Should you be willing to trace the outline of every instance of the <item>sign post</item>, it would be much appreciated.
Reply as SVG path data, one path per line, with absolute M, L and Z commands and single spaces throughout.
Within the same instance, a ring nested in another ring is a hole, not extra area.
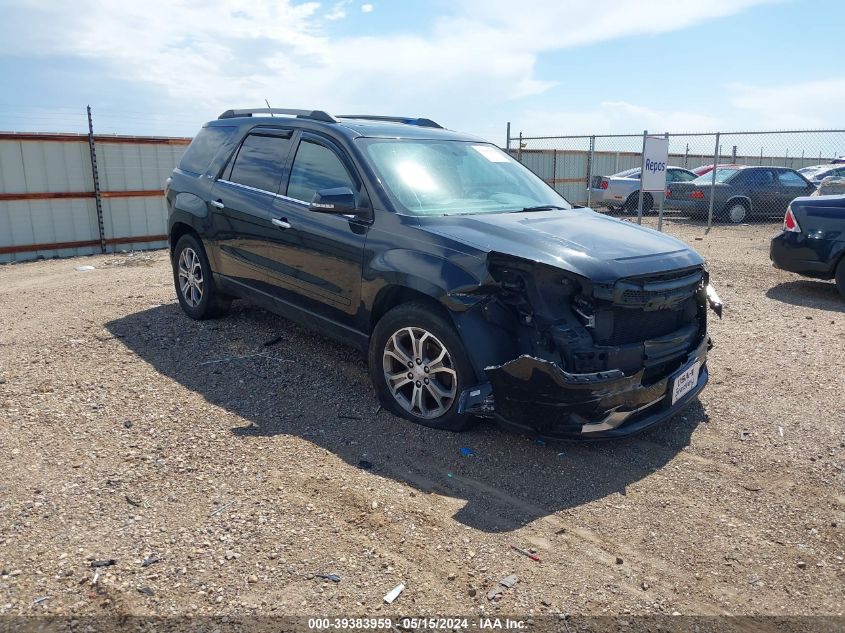
M 643 196 L 645 192 L 661 192 L 665 197 L 666 181 L 666 170 L 668 159 L 668 149 L 669 141 L 667 137 L 644 136 L 641 172 L 640 198 L 638 208 L 638 224 L 641 224 L 643 207 Z
M 664 215 L 664 207 L 666 195 L 664 191 L 664 195 L 660 196 L 660 200 L 658 214 L 658 231 L 662 232 L 663 219 Z M 664 136 L 668 141 L 669 137 L 668 133 L 665 133 Z M 667 159 L 668 161 L 668 154 Z
M 637 214 L 638 218 L 637 220 L 638 224 L 641 224 L 643 201 L 643 197 L 642 182 L 638 194 L 638 207 L 637 205 L 638 212 Z M 643 135 L 643 139 L 641 156 L 643 164 L 644 164 L 646 153 L 646 140 L 648 137 L 648 131 L 644 129 Z M 643 172 L 643 166 L 641 163 L 641 179 Z

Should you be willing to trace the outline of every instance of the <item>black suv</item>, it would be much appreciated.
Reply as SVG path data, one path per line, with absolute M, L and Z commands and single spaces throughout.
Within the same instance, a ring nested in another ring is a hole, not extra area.
M 719 309 L 700 255 L 673 237 L 573 206 L 507 153 L 477 138 L 449 131 L 428 119 L 370 116 L 333 116 L 321 111 L 265 109 L 228 111 L 201 128 L 166 187 L 173 269 L 178 299 L 187 315 L 198 320 L 223 314 L 233 297 L 243 298 L 368 352 L 372 379 L 382 404 L 396 414 L 437 429 L 462 430 L 475 417 L 489 417 L 544 436 L 597 438 L 626 435 L 671 417 L 702 390 L 708 379 L 707 302 Z

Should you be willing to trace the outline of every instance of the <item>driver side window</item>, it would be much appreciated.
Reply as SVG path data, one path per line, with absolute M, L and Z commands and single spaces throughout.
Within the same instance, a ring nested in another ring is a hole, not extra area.
M 287 192 L 287 196 L 305 202 L 310 202 L 317 191 L 340 187 L 348 187 L 354 191 L 358 190 L 357 185 L 336 153 L 327 147 L 311 140 L 303 140 L 300 144 L 292 165 Z

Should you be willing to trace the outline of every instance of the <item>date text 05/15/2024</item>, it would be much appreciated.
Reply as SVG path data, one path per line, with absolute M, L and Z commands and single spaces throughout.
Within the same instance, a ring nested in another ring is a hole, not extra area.
M 401 621 L 401 628 L 407 630 L 429 630 L 433 629 L 456 630 L 522 630 L 527 628 L 527 622 L 523 620 L 504 618 L 481 618 L 477 619 L 440 617 L 403 617 Z M 392 618 L 308 618 L 308 628 L 314 630 L 367 630 L 392 629 L 394 625 Z

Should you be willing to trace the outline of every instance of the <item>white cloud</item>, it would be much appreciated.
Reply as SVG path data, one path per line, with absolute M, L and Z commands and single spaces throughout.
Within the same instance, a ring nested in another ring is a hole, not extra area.
M 26 20 L 0 41 L 0 54 L 38 56 L 58 55 L 99 61 L 112 76 L 163 92 L 169 108 L 183 110 L 188 104 L 195 115 L 206 116 L 227 108 L 262 104 L 267 97 L 274 104 L 292 107 L 318 107 L 336 112 L 352 110 L 456 117 L 455 111 L 484 113 L 511 100 L 539 95 L 555 85 L 554 80 L 536 75 L 537 56 L 549 51 L 587 45 L 619 37 L 650 35 L 683 28 L 708 19 L 729 15 L 771 0 L 639 0 L 635 3 L 625 0 L 521 0 L 518 12 L 510 0 L 455 0 L 430 24 L 406 25 L 381 35 L 328 35 L 328 24 L 345 16 L 351 0 L 341 0 L 325 8 L 315 1 L 296 4 L 291 0 L 147 0 L 143 3 L 119 3 L 102 0 L 78 0 L 73 3 L 45 3 L 34 0 L 6 0 L 5 5 L 25 10 Z M 625 103 L 605 103 L 594 113 L 526 114 L 526 121 L 549 121 L 541 130 L 611 129 L 625 121 L 625 128 L 712 127 L 709 114 L 658 112 Z M 359 5 L 365 13 L 372 3 Z M 488 124 L 480 119 L 475 130 Z
M 362 4 L 360 8 L 363 13 L 368 13 L 372 12 L 375 8 L 373 4 L 369 3 L 364 3 L 366 4 Z
M 324 19 L 331 21 L 339 20 L 345 18 L 347 14 L 346 9 L 351 3 L 352 0 L 344 0 L 335 3 L 329 12 L 325 14 Z
M 776 129 L 800 129 L 821 128 L 829 126 L 831 121 L 842 122 L 842 105 L 845 101 L 845 78 L 832 78 L 825 80 L 803 82 L 773 86 L 754 86 L 746 84 L 732 84 L 728 86 L 733 95 L 730 101 L 734 107 L 752 113 L 758 121 L 758 126 Z
M 717 131 L 725 124 L 721 118 L 704 113 L 679 110 L 658 110 L 622 101 L 603 101 L 596 108 L 585 111 L 558 111 L 530 110 L 522 114 L 511 131 L 515 136 L 521 130 L 541 130 L 549 134 L 564 134 L 568 135 L 591 134 L 635 133 L 647 130 L 651 133 L 695 131 Z

